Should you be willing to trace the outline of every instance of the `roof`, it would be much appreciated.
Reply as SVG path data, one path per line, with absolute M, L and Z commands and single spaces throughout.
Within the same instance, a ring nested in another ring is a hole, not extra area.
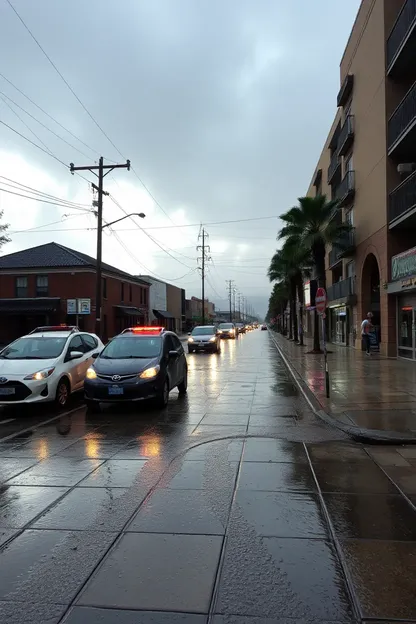
M 19 269 L 42 268 L 86 267 L 96 268 L 96 259 L 81 252 L 69 248 L 55 242 L 51 242 L 7 255 L 0 256 L 0 269 Z M 103 262 L 102 269 L 128 279 L 132 279 L 145 285 L 149 285 L 146 281 Z

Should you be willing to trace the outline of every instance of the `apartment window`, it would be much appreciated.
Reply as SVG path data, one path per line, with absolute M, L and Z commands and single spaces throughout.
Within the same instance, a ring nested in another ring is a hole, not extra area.
M 145 287 L 143 290 L 143 305 L 145 305 L 145 307 L 148 303 L 147 297 L 148 293 L 147 289 Z
M 352 154 L 346 158 L 345 161 L 345 173 L 346 173 L 353 170 L 353 159 Z
M 47 297 L 49 293 L 48 282 L 48 276 L 46 275 L 43 276 L 41 275 L 36 277 L 36 297 Z
M 351 98 L 345 106 L 343 110 L 344 114 L 344 120 L 351 114 L 352 98 Z
M 28 278 L 26 277 L 17 277 L 16 280 L 16 297 L 20 298 L 24 298 L 28 297 Z
M 107 297 L 107 280 L 106 278 L 102 278 L 102 297 L 106 299 Z
M 133 298 L 132 290 L 132 286 L 130 283 L 129 288 L 129 301 L 132 302 Z
M 121 286 L 121 300 L 123 303 L 124 299 L 124 284 L 122 281 Z
M 354 224 L 354 221 L 353 208 L 352 208 L 346 212 L 345 220 L 352 228 Z

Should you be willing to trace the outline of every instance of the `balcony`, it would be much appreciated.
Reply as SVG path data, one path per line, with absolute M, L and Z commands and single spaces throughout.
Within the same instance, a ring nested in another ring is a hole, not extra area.
M 331 158 L 330 164 L 328 168 L 327 179 L 328 184 L 331 184 L 333 179 L 335 178 L 338 173 L 339 176 L 341 169 L 341 163 L 336 150 L 332 155 Z
M 415 73 L 415 67 L 414 60 L 416 57 L 416 0 L 406 0 L 400 12 L 389 36 L 387 41 L 386 52 L 387 74 L 396 77 L 404 77 Z
M 354 77 L 352 74 L 348 74 L 345 79 L 341 87 L 337 97 L 337 107 L 343 106 L 346 104 L 352 92 L 354 83 Z
M 345 155 L 352 144 L 354 139 L 354 115 L 348 115 L 342 127 L 339 135 L 338 144 L 338 155 L 340 156 Z
M 393 153 L 399 158 L 405 159 L 410 162 L 416 160 L 416 81 L 390 118 L 388 124 L 388 155 Z
M 340 252 L 339 248 L 335 245 L 333 245 L 333 246 L 329 253 L 329 263 L 328 268 L 331 269 L 339 263 L 341 262 Z
M 333 268 L 337 264 L 344 258 L 349 257 L 354 254 L 355 250 L 355 230 L 354 228 L 349 232 L 344 233 L 333 246 L 329 253 L 329 268 Z
M 352 306 L 356 299 L 355 284 L 355 279 L 351 277 L 335 283 L 327 288 L 327 298 L 329 302 L 341 299 L 347 299 L 347 304 Z
M 389 199 L 389 225 L 390 229 L 399 225 L 403 226 L 406 221 L 405 227 L 416 225 L 416 171 L 390 193 Z
M 335 192 L 335 199 L 337 199 L 340 207 L 347 205 L 351 202 L 354 197 L 355 193 L 355 171 L 350 170 L 352 171 L 348 171 L 337 188 Z

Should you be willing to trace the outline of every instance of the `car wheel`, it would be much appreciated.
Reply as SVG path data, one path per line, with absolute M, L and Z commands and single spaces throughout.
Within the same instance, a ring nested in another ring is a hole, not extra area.
M 163 387 L 157 399 L 157 403 L 160 408 L 164 408 L 167 406 L 169 397 L 169 383 L 168 379 L 166 379 L 163 385 Z
M 89 400 L 85 400 L 88 412 L 93 413 L 99 413 L 101 412 L 101 408 L 99 403 L 94 401 Z
M 65 408 L 68 402 L 70 394 L 70 388 L 69 383 L 65 378 L 60 380 L 57 387 L 55 401 L 58 407 L 62 409 Z
M 184 377 L 182 381 L 178 386 L 179 394 L 181 395 L 185 395 L 187 392 L 187 370 L 185 369 Z
M 194 350 L 188 347 L 188 353 L 191 354 L 195 351 Z

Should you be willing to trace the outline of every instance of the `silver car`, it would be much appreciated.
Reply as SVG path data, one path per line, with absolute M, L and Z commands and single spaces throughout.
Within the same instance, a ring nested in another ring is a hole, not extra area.
M 198 351 L 207 351 L 217 353 L 220 351 L 220 336 L 215 326 L 198 326 L 193 329 L 188 338 L 188 352 L 191 353 Z

